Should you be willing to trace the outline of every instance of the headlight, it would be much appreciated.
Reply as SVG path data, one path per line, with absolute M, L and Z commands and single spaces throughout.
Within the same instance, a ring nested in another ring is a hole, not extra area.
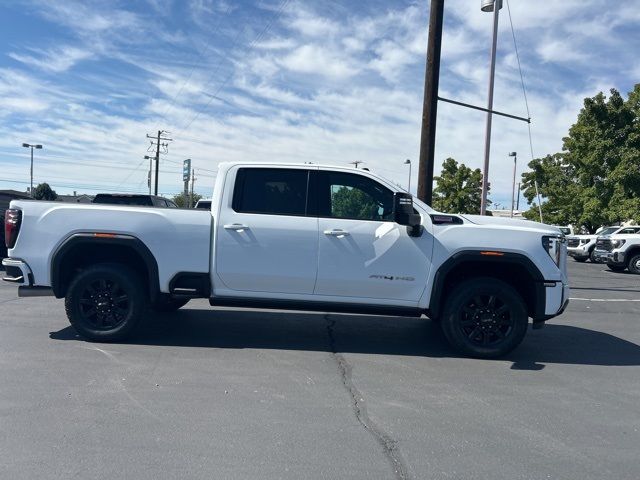
M 542 236 L 542 243 L 543 247 L 558 266 L 560 265 L 561 252 L 562 246 L 566 241 L 564 236 Z
M 620 247 L 625 244 L 626 240 L 613 240 L 612 243 L 615 249 L 616 248 Z
M 584 245 L 588 244 L 590 240 L 588 239 L 580 239 L 580 245 Z

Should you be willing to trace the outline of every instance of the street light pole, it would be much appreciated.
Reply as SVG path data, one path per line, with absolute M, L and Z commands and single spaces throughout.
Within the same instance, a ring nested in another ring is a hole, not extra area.
M 30 161 L 30 197 L 33 198 L 33 152 L 34 148 L 37 149 L 42 149 L 42 145 L 40 144 L 33 144 L 23 143 L 21 147 L 30 148 Z
M 490 150 L 492 119 L 493 102 L 497 40 L 499 13 L 500 8 L 502 8 L 502 0 L 482 0 L 481 10 L 485 12 L 493 12 L 493 33 L 491 50 L 490 73 L 488 95 L 488 110 L 486 120 L 484 163 L 482 188 L 481 209 L 480 214 L 485 216 L 487 199 Z
M 406 159 L 404 163 L 405 165 L 407 164 L 409 165 L 409 169 L 408 186 L 408 192 L 411 193 L 410 191 L 411 179 L 411 166 L 412 164 L 410 159 Z
M 508 157 L 514 157 L 513 177 L 512 192 L 511 213 L 511 217 L 512 219 L 514 215 L 515 197 L 515 182 L 516 178 L 517 158 L 517 152 L 510 152 Z

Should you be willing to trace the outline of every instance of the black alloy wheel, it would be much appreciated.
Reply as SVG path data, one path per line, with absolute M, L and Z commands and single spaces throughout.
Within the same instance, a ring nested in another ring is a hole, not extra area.
M 509 304 L 494 294 L 479 294 L 468 300 L 464 306 L 458 312 L 459 318 L 458 323 L 462 333 L 471 344 L 481 347 L 491 347 L 499 344 L 510 334 L 514 327 L 514 314 Z
M 131 313 L 132 305 L 129 295 L 116 280 L 101 278 L 85 284 L 79 300 L 79 309 L 82 320 L 96 330 L 107 331 L 116 328 L 122 324 Z
M 481 277 L 465 281 L 455 286 L 445 302 L 441 323 L 443 333 L 451 345 L 462 354 L 480 358 L 496 358 L 509 352 L 519 345 L 526 334 L 528 323 L 527 307 L 523 299 L 515 289 L 503 281 L 488 277 Z
M 71 325 L 84 337 L 88 340 L 106 342 L 122 340 L 133 331 L 148 309 L 148 299 L 143 287 L 144 283 L 136 272 L 124 265 L 116 264 L 96 264 L 88 267 L 74 277 L 67 291 L 65 299 L 65 309 Z

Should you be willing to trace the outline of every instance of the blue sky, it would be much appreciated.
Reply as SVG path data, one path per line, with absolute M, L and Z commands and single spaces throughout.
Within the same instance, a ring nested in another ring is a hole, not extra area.
M 406 157 L 414 161 L 412 191 L 416 184 L 429 2 L 425 1 L 311 1 L 277 0 L 240 1 L 220 0 L 59 1 L 49 0 L 20 1 L 4 0 L 0 22 L 0 188 L 25 189 L 29 180 L 28 150 L 20 147 L 23 142 L 44 144 L 44 149 L 36 152 L 34 182 L 48 181 L 58 192 L 147 191 L 147 134 L 166 129 L 174 140 L 161 160 L 160 192 L 169 196 L 182 190 L 181 161 L 190 157 L 197 172 L 196 192 L 209 196 L 218 163 L 225 160 L 306 161 L 344 165 L 357 160 L 403 186 L 407 183 Z M 531 107 L 534 154 L 538 156 L 558 151 L 569 126 L 574 122 L 584 97 L 614 88 L 626 93 L 640 80 L 640 0 L 612 3 L 601 0 L 548 0 L 544 2 L 509 0 Z M 479 11 L 480 0 L 446 0 L 440 96 L 486 105 L 491 15 Z M 448 155 L 472 167 L 482 166 L 485 115 L 441 102 L 439 109 L 436 159 L 438 167 Z M 510 205 L 512 164 L 506 153 L 518 151 L 520 175 L 530 157 L 526 123 L 495 118 L 490 175 L 492 199 L 504 206 Z M 497 109 L 526 117 L 507 11 L 501 10 L 495 103 Z

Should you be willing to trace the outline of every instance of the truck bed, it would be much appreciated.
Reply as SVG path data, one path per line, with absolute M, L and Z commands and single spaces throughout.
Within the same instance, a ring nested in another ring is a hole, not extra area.
M 19 237 L 16 247 L 8 252 L 12 258 L 29 258 L 36 285 L 51 285 L 51 259 L 57 250 L 70 236 L 80 233 L 109 233 L 135 236 L 145 244 L 157 260 L 161 291 L 167 292 L 169 280 L 180 271 L 203 273 L 209 272 L 212 216 L 210 212 L 201 210 L 177 209 L 114 205 L 87 205 L 25 200 L 12 201 L 12 207 L 23 209 L 21 235 L 28 234 L 23 238 Z

